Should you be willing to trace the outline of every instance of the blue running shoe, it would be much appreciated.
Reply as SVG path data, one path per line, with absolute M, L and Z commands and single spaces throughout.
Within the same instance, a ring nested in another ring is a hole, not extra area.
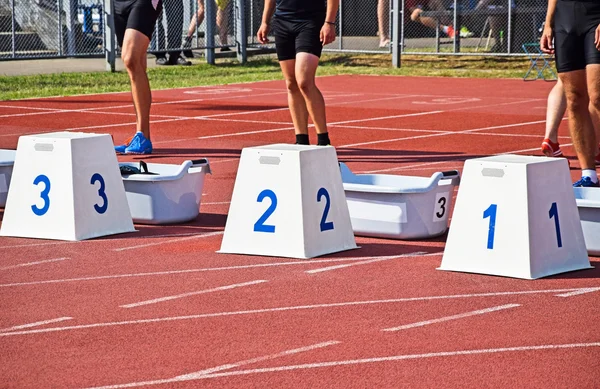
M 134 137 L 130 137 L 130 138 L 126 140 L 124 144 L 115 146 L 115 152 L 118 154 L 125 154 L 125 151 L 126 149 L 130 144 L 133 138 Z
M 600 187 L 600 183 L 596 182 L 596 183 L 593 182 L 590 177 L 583 177 L 572 185 L 574 186 L 572 187 Z
M 148 154 L 152 153 L 152 145 L 151 141 L 146 138 L 141 132 L 137 132 L 135 136 L 134 136 L 129 144 L 125 149 L 125 154 Z

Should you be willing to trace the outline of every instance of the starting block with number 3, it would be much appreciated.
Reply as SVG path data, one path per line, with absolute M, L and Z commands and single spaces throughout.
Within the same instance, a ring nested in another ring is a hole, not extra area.
M 563 158 L 555 158 L 509 155 L 501 155 L 490 157 L 466 160 L 440 269 L 504 276 L 527 279 L 534 279 L 570 271 L 591 268 L 588 257 L 567 161 Z
M 310 146 L 277 144 L 243 149 L 240 161 L 220 252 L 229 253 L 300 258 L 310 258 L 356 248 L 355 242 L 335 148 L 330 146 Z
M 24 237 L 75 241 L 108 235 L 135 231 L 132 220 L 112 140 L 111 135 L 61 132 L 19 137 L 18 144 L 7 201 L 0 232 L 2 236 Z

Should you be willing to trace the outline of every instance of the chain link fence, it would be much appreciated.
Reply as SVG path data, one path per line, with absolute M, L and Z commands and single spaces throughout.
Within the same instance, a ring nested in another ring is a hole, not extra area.
M 464 55 L 526 55 L 522 44 L 539 42 L 547 5 L 546 0 L 342 0 L 337 18 L 337 39 L 325 47 L 326 52 L 386 53 Z M 0 0 L 0 59 L 107 56 L 107 50 L 114 56 L 120 53 L 107 39 L 114 40 L 109 24 L 111 0 Z M 208 62 L 213 64 L 215 52 L 237 51 L 238 58 L 245 58 L 246 52 L 273 52 L 274 44 L 261 45 L 255 37 L 261 23 L 264 0 L 163 0 L 163 10 L 156 25 L 149 49 L 150 53 L 160 57 L 188 58 L 206 56 Z

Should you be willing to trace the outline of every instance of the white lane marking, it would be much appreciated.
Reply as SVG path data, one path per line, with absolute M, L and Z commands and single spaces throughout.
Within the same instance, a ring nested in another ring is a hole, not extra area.
M 198 291 L 185 293 L 177 295 L 167 296 L 159 298 L 128 304 L 119 306 L 122 308 L 133 308 L 146 305 L 154 304 L 167 301 L 188 297 L 203 294 L 227 290 L 268 282 L 267 280 L 257 280 L 248 282 L 229 285 L 214 288 Z
M 439 296 L 432 296 L 379 300 L 357 301 L 334 303 L 328 303 L 298 306 L 292 306 L 236 311 L 222 312 L 159 318 L 134 320 L 130 321 L 112 322 L 97 323 L 73 326 L 58 327 L 35 330 L 6 333 L 0 333 L 0 337 L 55 332 L 59 332 L 85 329 L 154 323 L 201 319 L 206 318 L 261 314 L 279 312 L 334 308 L 353 306 L 359 306 L 383 304 L 390 304 L 419 301 L 426 301 L 491 297 L 556 293 L 572 291 L 573 289 L 557 289 L 553 290 L 534 290 L 511 292 L 497 292 Z
M 526 352 L 546 350 L 566 350 L 579 348 L 582 349 L 596 347 L 600 347 L 600 342 L 593 342 L 589 343 L 555 344 L 538 345 L 483 349 L 459 350 L 455 351 L 414 354 L 409 354 L 348 360 L 344 360 L 280 366 L 268 368 L 262 368 L 216 373 L 194 377 L 193 380 L 208 379 L 222 377 L 241 376 L 255 374 L 270 373 L 299 370 L 356 365 L 421 359 L 479 355 L 512 352 Z M 169 379 L 165 379 L 95 387 L 92 389 L 116 389 L 155 385 L 168 384 L 193 379 L 174 378 Z
M 196 239 L 222 235 L 224 234 L 224 231 L 217 231 L 191 236 L 187 236 L 187 237 L 169 240 L 158 242 L 154 242 L 150 243 L 124 247 L 113 249 L 113 251 L 119 252 L 123 251 L 143 248 L 173 243 Z
M 556 295 L 557 297 L 561 297 L 565 298 L 584 294 L 589 293 L 600 291 L 600 287 L 592 287 L 588 288 L 580 288 L 582 289 L 571 291 L 573 292 L 564 293 Z
M 464 163 L 464 158 L 459 160 L 451 161 L 445 161 L 429 162 L 410 165 L 392 168 L 380 169 L 373 170 L 367 171 L 358 171 L 354 174 L 370 174 L 387 172 L 403 170 L 407 170 L 415 168 L 419 168 L 423 167 L 443 164 L 450 163 Z M 494 155 L 513 154 L 522 153 L 541 150 L 537 147 L 533 148 L 509 151 L 493 154 Z M 561 144 L 562 147 L 572 146 L 572 143 L 567 143 L 565 144 Z
M 340 146 L 340 148 L 352 147 L 376 144 L 395 142 L 406 140 L 411 140 L 434 137 L 450 135 L 456 135 L 469 134 L 477 132 L 501 128 L 506 128 L 522 126 L 536 124 L 545 123 L 545 119 L 544 121 L 538 121 L 519 123 L 504 125 L 486 127 L 467 130 L 455 131 L 451 131 L 440 133 L 427 134 L 423 135 L 380 140 L 374 141 L 364 142 Z
M 1 329 L 0 328 L 0 333 L 12 331 L 25 329 L 43 325 L 50 324 L 73 319 L 72 317 L 61 317 L 59 318 L 42 321 L 27 324 L 19 325 L 7 328 Z
M 390 256 L 376 257 L 363 261 L 356 262 L 338 265 L 321 268 L 309 270 L 305 271 L 305 273 L 312 274 L 345 268 L 353 266 L 366 264 L 393 259 L 426 255 L 426 252 L 414 252 L 412 253 Z M 434 253 L 433 255 L 438 255 L 444 253 L 442 252 L 438 253 Z
M 70 258 L 66 257 L 61 257 L 63 258 L 58 258 L 46 260 L 31 262 L 18 264 L 0 268 L 0 270 L 6 270 L 18 268 L 23 267 L 33 266 L 35 265 L 62 261 Z
M 433 319 L 409 324 L 390 328 L 382 329 L 382 331 L 392 332 L 420 327 L 452 320 L 455 320 L 469 317 L 493 312 L 517 307 L 522 306 L 519 304 L 507 304 L 505 305 L 497 306 L 489 308 L 468 312 L 460 314 Z
M 202 376 L 224 370 L 228 370 L 246 365 L 278 358 L 296 354 L 330 346 L 333 345 L 340 344 L 340 341 L 330 341 L 326 342 L 323 342 L 316 344 L 299 348 L 288 350 L 278 353 L 228 364 L 223 365 L 175 377 L 174 379 L 189 380 L 198 378 Z
M 360 261 L 378 258 L 376 257 L 344 257 L 340 258 L 335 258 L 316 260 L 308 260 L 284 262 L 272 262 L 260 264 L 238 265 L 225 267 L 207 268 L 202 268 L 178 270 L 155 272 L 123 274 L 63 279 L 23 282 L 19 283 L 1 284 L 0 287 L 10 287 L 60 283 L 86 281 L 91 281 L 111 279 L 138 277 L 173 275 L 199 272 L 236 270 L 268 267 L 291 266 L 302 265 L 307 266 L 322 263 L 330 263 L 348 261 Z

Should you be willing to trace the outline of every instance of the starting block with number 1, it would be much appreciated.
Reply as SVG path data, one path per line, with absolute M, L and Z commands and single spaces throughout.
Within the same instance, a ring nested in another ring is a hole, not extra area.
M 500 155 L 491 157 L 467 160 L 465 164 L 440 269 L 504 276 L 527 279 L 534 279 L 570 271 L 591 268 L 588 257 L 567 161 L 563 158 L 555 158 L 509 155 Z
M 6 206 L 0 231 L 0 236 L 9 236 L 77 241 L 101 236 L 135 231 L 132 220 L 112 140 L 111 135 L 61 132 L 36 135 L 20 136 Z
M 240 161 L 220 252 L 229 253 L 300 258 L 310 258 L 356 248 L 355 241 L 335 149 L 331 146 L 310 146 L 277 144 L 243 149 Z

